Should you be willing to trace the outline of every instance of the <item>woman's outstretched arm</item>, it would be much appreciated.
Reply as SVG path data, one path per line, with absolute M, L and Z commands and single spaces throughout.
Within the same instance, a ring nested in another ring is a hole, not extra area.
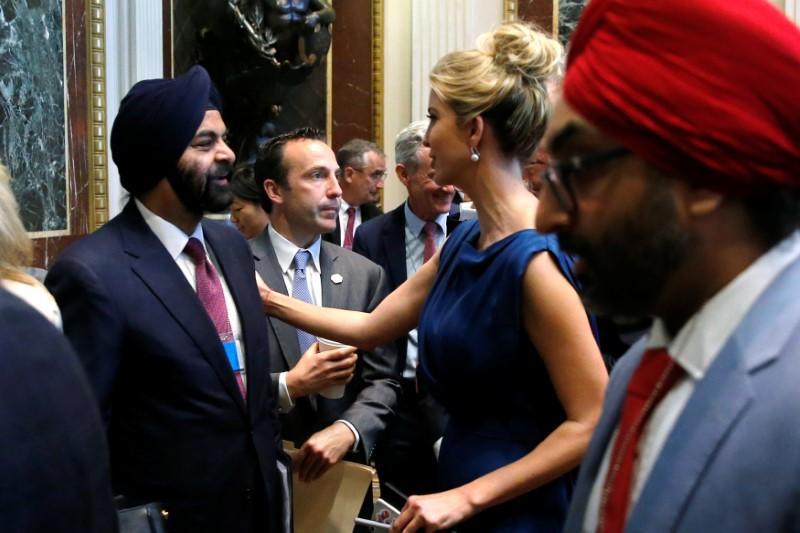
M 258 285 L 265 312 L 296 327 L 318 336 L 334 340 L 368 350 L 396 339 L 416 327 L 425 300 L 434 280 L 438 269 L 439 254 L 438 252 L 411 277 L 390 294 L 370 313 L 317 306 L 303 302 L 272 290 L 257 276 Z

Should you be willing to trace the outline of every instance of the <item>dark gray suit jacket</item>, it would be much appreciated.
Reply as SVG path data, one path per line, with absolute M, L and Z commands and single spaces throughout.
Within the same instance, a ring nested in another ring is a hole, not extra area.
M 354 379 L 348 384 L 343 399 L 333 400 L 313 395 L 297 399 L 291 412 L 281 416 L 283 436 L 299 445 L 315 432 L 326 427 L 338 419 L 346 420 L 356 428 L 361 440 L 357 459 L 367 463 L 373 452 L 378 438 L 393 415 L 400 387 L 397 372 L 396 352 L 393 343 L 368 352 L 360 351 Z M 383 269 L 370 261 L 350 251 L 324 241 L 320 250 L 322 306 L 371 312 L 388 293 L 388 285 Z M 272 317 L 267 317 L 270 363 L 273 381 L 277 390 L 278 374 L 293 368 L 301 356 L 295 327 Z M 249 241 L 254 257 L 256 270 L 273 290 L 287 294 L 285 285 L 277 258 L 269 238 L 269 234 L 266 229 L 262 234 Z M 340 274 L 343 282 L 335 285 L 331 279 L 332 274 Z M 322 409 L 321 402 L 332 402 Z

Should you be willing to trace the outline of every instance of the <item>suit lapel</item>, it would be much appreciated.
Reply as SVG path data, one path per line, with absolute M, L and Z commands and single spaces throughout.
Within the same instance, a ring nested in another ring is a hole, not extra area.
M 287 291 L 282 272 L 273 248 L 269 239 L 268 231 L 266 230 L 251 241 L 251 248 L 254 254 L 256 269 L 270 288 L 284 295 L 290 296 Z M 288 368 L 293 368 L 301 356 L 296 328 L 276 318 L 269 317 L 268 322 L 271 327 L 281 349 L 284 360 Z
M 245 406 L 234 377 L 212 322 L 193 290 L 165 248 L 144 221 L 132 201 L 124 212 L 130 223 L 122 226 L 123 244 L 127 253 L 133 256 L 132 268 L 139 277 L 191 338 L 208 362 L 216 372 L 222 384 L 244 412 Z
M 592 436 L 590 443 L 580 468 L 580 478 L 573 496 L 571 508 L 580 514 L 570 513 L 565 531 L 581 531 L 589 498 L 606 450 L 618 424 L 627 385 L 640 361 L 644 352 L 645 344 L 645 339 L 641 339 L 633 345 L 615 367 L 613 375 L 613 386 L 607 388 L 601 417 Z
M 739 419 L 753 398 L 753 390 L 738 348 L 729 344 L 719 355 L 702 380 L 698 382 L 687 404 L 666 441 L 627 523 L 630 530 L 674 530 L 686 503 L 701 477 L 708 463 L 732 427 Z
M 347 273 L 343 274 L 336 271 L 336 263 L 338 259 L 338 248 L 322 241 L 320 251 L 320 261 L 322 304 L 323 307 L 344 307 L 345 301 L 345 288 L 347 285 Z M 344 280 L 339 283 L 333 283 L 332 278 L 334 274 L 339 274 Z
M 719 447 L 756 398 L 750 377 L 788 350 L 788 340 L 800 321 L 800 301 L 795 297 L 800 286 L 800 261 L 796 261 L 784 270 L 752 306 L 694 390 L 686 406 L 670 434 L 656 462 L 629 521 L 631 530 L 675 530 L 695 488 L 702 478 Z M 765 324 L 765 317 L 769 317 L 769 323 Z
M 385 255 L 388 260 L 388 272 L 393 288 L 400 285 L 408 278 L 406 263 L 405 240 L 405 228 L 404 203 L 399 208 L 395 209 L 390 215 L 388 222 L 383 228 L 381 237 Z

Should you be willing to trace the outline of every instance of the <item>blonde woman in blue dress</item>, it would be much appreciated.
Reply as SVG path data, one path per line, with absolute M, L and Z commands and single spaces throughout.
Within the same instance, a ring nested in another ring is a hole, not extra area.
M 366 348 L 387 342 L 418 326 L 420 364 L 417 377 L 449 411 L 450 420 L 441 445 L 438 474 L 442 492 L 411 496 L 392 530 L 396 532 L 433 531 L 455 527 L 459 531 L 561 531 L 571 493 L 573 470 L 579 465 L 599 415 L 607 375 L 585 311 L 572 283 L 566 259 L 554 238 L 541 235 L 534 229 L 537 201 L 522 182 L 522 163 L 534 152 L 544 131 L 549 111 L 547 84 L 557 75 L 562 51 L 559 43 L 523 23 L 508 23 L 479 38 L 477 49 L 448 54 L 432 69 L 429 111 L 431 123 L 426 138 L 434 168 L 431 178 L 440 184 L 454 184 L 474 200 L 479 220 L 462 223 L 432 259 L 369 314 L 312 307 L 262 288 L 267 313 L 322 336 Z

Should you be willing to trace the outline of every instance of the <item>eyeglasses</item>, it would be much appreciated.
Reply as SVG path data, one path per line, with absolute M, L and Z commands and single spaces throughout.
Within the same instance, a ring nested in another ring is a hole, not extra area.
M 565 161 L 551 160 L 544 173 L 542 178 L 553 193 L 561 208 L 568 213 L 573 213 L 577 206 L 577 201 L 571 178 L 576 174 L 587 170 L 594 166 L 599 165 L 631 153 L 626 147 L 617 147 L 613 149 L 595 152 L 580 156 L 575 156 Z
M 367 176 L 374 182 L 379 182 L 385 179 L 387 175 L 387 170 L 376 170 Z M 361 173 L 365 173 L 363 168 L 354 168 L 354 170 Z

